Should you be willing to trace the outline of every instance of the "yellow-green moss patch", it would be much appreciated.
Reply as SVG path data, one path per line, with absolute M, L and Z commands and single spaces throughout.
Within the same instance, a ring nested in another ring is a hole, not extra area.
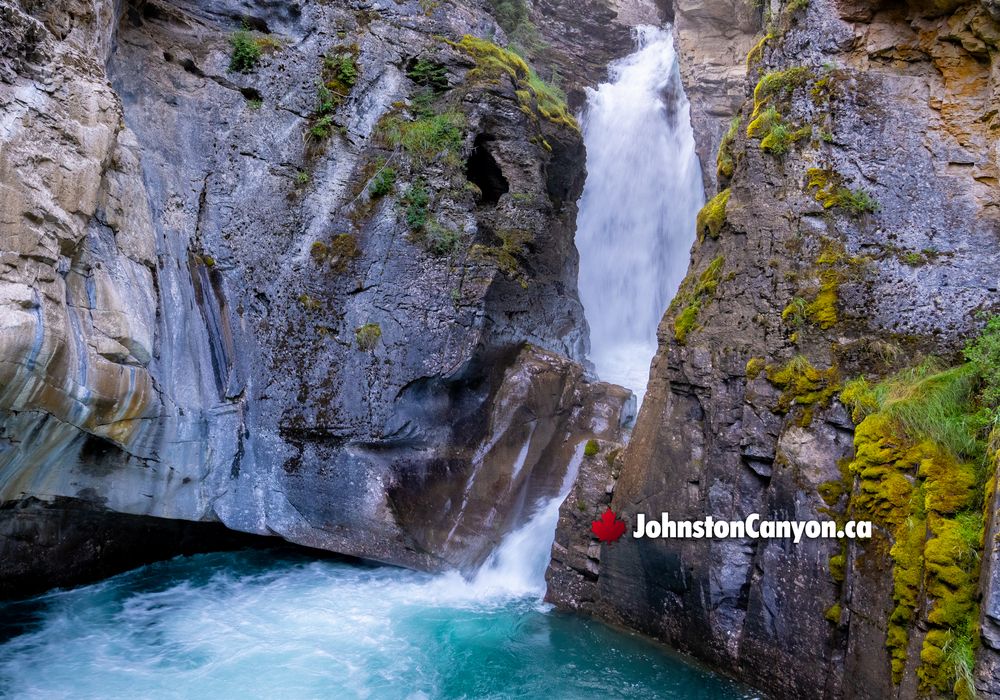
M 782 366 L 771 365 L 767 367 L 767 379 L 782 390 L 776 409 L 780 412 L 787 412 L 794 406 L 803 406 L 806 410 L 803 420 L 806 423 L 810 422 L 814 406 L 827 407 L 832 397 L 840 390 L 839 375 L 835 366 L 822 371 L 814 367 L 804 355 L 797 355 Z
M 738 114 L 731 121 L 728 129 L 721 140 L 717 156 L 717 176 L 720 180 L 731 178 L 735 170 L 736 160 L 732 147 L 735 141 L 739 128 L 741 120 Z
M 726 208 L 732 191 L 728 188 L 720 192 L 707 202 L 698 214 L 696 222 L 699 238 L 703 239 L 706 235 L 713 238 L 717 238 L 726 219 Z
M 990 385 L 984 368 L 1000 360 L 1000 344 L 990 358 L 945 369 L 929 362 L 874 384 L 861 379 L 850 382 L 840 396 L 856 422 L 855 455 L 849 467 L 859 482 L 850 504 L 856 517 L 869 517 L 892 534 L 890 554 L 893 565 L 893 609 L 888 622 L 886 645 L 890 654 L 894 681 L 899 683 L 908 664 L 909 634 L 917 623 L 927 627 L 917 671 L 921 693 L 969 695 L 978 615 L 977 591 L 984 532 L 983 508 L 988 485 L 995 475 L 996 463 L 984 444 L 988 423 L 996 418 L 996 408 L 988 417 L 980 407 L 981 396 Z M 928 610 L 923 620 L 916 619 L 920 610 Z
M 746 57 L 746 68 L 748 73 L 756 63 L 760 62 L 763 56 L 763 51 L 766 46 L 767 42 L 774 38 L 773 33 L 768 32 L 751 48 Z
M 827 609 L 824 615 L 826 620 L 834 624 L 838 624 L 840 620 L 842 612 L 841 604 L 836 603 Z
M 714 295 L 721 278 L 721 271 L 724 265 L 724 256 L 717 256 L 706 268 L 699 277 L 696 284 L 691 284 L 689 280 L 685 281 L 674 300 L 668 313 L 678 308 L 682 310 L 675 316 L 674 327 L 675 339 L 682 344 L 686 341 L 687 336 L 697 325 L 697 321 L 702 305 Z
M 795 88 L 805 84 L 812 76 L 811 70 L 803 66 L 798 66 L 783 70 L 770 72 L 761 77 L 754 90 L 754 115 L 758 113 L 762 105 L 772 98 L 787 98 Z
M 747 361 L 745 369 L 746 374 L 749 379 L 756 379 L 765 368 L 766 363 L 763 357 L 752 357 Z
M 367 323 L 355 330 L 355 340 L 358 349 L 364 351 L 370 351 L 374 349 L 382 336 L 382 331 L 380 327 L 377 323 Z
M 542 80 L 528 63 L 518 55 L 487 40 L 466 34 L 459 42 L 448 42 L 454 46 L 463 50 L 475 59 L 477 66 L 469 74 L 470 79 L 479 79 L 489 82 L 498 82 L 506 76 L 513 82 L 517 96 L 523 111 L 530 114 L 534 112 L 551 122 L 579 132 L 579 124 L 569 111 L 564 95 L 560 89 Z

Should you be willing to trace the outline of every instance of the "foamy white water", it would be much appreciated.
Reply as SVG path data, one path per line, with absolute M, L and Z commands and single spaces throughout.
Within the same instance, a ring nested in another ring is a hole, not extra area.
M 695 218 L 705 199 L 689 114 L 689 105 L 682 89 L 670 30 L 642 26 L 636 30 L 637 51 L 609 67 L 609 81 L 590 91 L 583 119 L 588 174 L 579 209 L 576 240 L 580 255 L 579 290 L 590 329 L 591 357 L 600 378 L 631 388 L 641 402 L 647 383 L 650 362 L 656 350 L 656 328 L 685 274 L 695 233 Z
M 456 573 L 432 575 L 394 568 L 309 560 L 299 553 L 250 552 L 201 555 L 157 564 L 86 587 L 0 607 L 0 697 L 124 700 L 264 698 L 487 699 L 620 698 L 683 700 L 725 700 L 750 697 L 735 684 L 690 665 L 653 644 L 580 617 L 555 614 L 542 601 L 545 571 L 562 497 L 544 503 L 525 525 L 509 534 L 480 572 L 469 580 Z

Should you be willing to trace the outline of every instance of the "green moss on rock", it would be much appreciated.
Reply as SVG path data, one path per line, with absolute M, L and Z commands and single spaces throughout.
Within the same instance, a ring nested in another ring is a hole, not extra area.
M 370 351 L 374 349 L 382 336 L 382 332 L 380 326 L 376 323 L 368 323 L 355 330 L 355 340 L 358 349 L 362 351 Z
M 842 609 L 840 603 L 836 603 L 827 609 L 824 615 L 826 620 L 834 624 L 839 624 L 842 612 Z
M 736 160 L 735 156 L 732 150 L 739 128 L 742 119 L 737 115 L 731 121 L 728 129 L 721 140 L 717 156 L 717 176 L 720 180 L 731 178 L 735 170 Z
M 692 289 L 684 289 L 691 284 L 683 284 L 668 313 L 679 306 L 681 309 L 675 318 L 674 329 L 675 339 L 682 344 L 686 341 L 687 336 L 697 325 L 697 320 L 702 304 L 713 296 L 721 279 L 721 271 L 724 265 L 724 256 L 717 256 L 706 268 L 701 274 Z
M 761 357 L 752 357 L 747 361 L 745 369 L 746 374 L 749 379 L 756 379 L 766 367 L 766 361 Z
M 780 412 L 787 412 L 794 406 L 806 407 L 807 416 L 811 418 L 812 409 L 817 406 L 822 407 L 828 406 L 830 401 L 840 389 L 838 370 L 833 366 L 825 370 L 820 370 L 814 367 L 804 355 L 797 355 L 781 366 L 771 365 L 767 367 L 767 379 L 782 390 L 776 409 Z
M 703 239 L 706 235 L 713 238 L 717 238 L 726 219 L 726 208 L 732 191 L 728 188 L 720 192 L 707 202 L 697 215 L 696 222 L 699 238 Z
M 910 632 L 917 623 L 927 627 L 917 671 L 921 693 L 970 693 L 971 661 L 978 615 L 977 590 L 984 529 L 983 511 L 986 488 L 997 467 L 986 448 L 978 395 L 983 391 L 982 368 L 972 361 L 943 370 L 929 362 L 873 385 L 861 379 L 849 383 L 841 397 L 858 423 L 855 433 L 855 455 L 849 467 L 858 480 L 858 488 L 851 500 L 851 508 L 860 517 L 869 517 L 892 534 L 890 554 L 893 565 L 893 609 L 888 622 L 886 645 L 890 654 L 894 681 L 899 683 L 908 664 Z M 921 610 L 927 610 L 922 620 L 918 619 Z
M 560 89 L 541 79 L 530 65 L 518 55 L 490 41 L 466 34 L 459 42 L 448 42 L 466 52 L 476 60 L 477 67 L 470 72 L 468 77 L 496 83 L 506 77 L 512 81 L 523 111 L 529 114 L 536 113 L 550 122 L 580 132 L 579 124 L 569 111 L 564 94 Z

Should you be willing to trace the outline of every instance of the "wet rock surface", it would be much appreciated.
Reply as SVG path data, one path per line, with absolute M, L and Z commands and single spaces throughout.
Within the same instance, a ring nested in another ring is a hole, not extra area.
M 577 447 L 593 437 L 616 440 L 629 396 L 585 375 L 586 329 L 576 291 L 575 208 L 585 173 L 582 141 L 572 119 L 542 109 L 517 62 L 502 52 L 498 69 L 482 45 L 460 41 L 464 35 L 504 37 L 487 11 L 470 5 L 191 2 L 27 3 L 4 1 L 0 63 L 2 262 L 0 273 L 0 501 L 70 497 L 108 511 L 223 524 L 232 529 L 423 569 L 471 565 L 539 498 L 557 490 Z M 233 58 L 241 43 L 255 58 L 242 65 Z
M 688 278 L 662 322 L 649 386 L 610 504 L 632 525 L 638 513 L 682 519 L 741 519 L 752 512 L 773 520 L 822 520 L 843 515 L 822 496 L 824 485 L 839 483 L 854 452 L 854 421 L 836 397 L 843 382 L 860 375 L 881 377 L 933 355 L 953 364 L 982 323 L 980 314 L 1000 309 L 996 280 L 1000 241 L 997 180 L 996 21 L 985 4 L 867 5 L 813 1 L 765 6 L 767 19 L 723 2 L 675 4 L 683 74 L 711 201 L 700 219 Z M 550 599 L 654 635 L 779 697 L 879 698 L 951 695 L 951 687 L 927 690 L 918 673 L 932 598 L 923 593 L 908 633 L 907 661 L 894 680 L 886 641 L 894 602 L 891 534 L 880 528 L 868 544 L 786 540 L 623 540 L 598 547 L 586 529 L 602 494 L 592 488 L 586 517 L 561 520 L 550 573 Z M 988 505 L 977 646 L 974 681 L 982 698 L 997 696 L 995 502 Z M 790 366 L 810 375 L 810 396 L 796 394 L 780 374 Z M 833 562 L 844 553 L 842 576 Z M 753 124 L 771 106 L 776 112 Z M 846 193 L 858 197 L 851 211 Z
M 75 499 L 58 498 L 46 500 L 28 498 L 0 507 L 0 554 L 5 562 L 3 576 L 0 580 L 0 599 L 28 596 L 59 587 L 68 587 L 102 579 L 144 564 L 180 555 L 258 547 L 274 547 L 281 543 L 277 538 L 255 536 L 233 531 L 218 523 L 205 523 L 118 513 Z

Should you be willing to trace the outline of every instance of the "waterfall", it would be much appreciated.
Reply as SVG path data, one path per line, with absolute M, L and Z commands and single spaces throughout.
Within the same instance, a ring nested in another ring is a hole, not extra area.
M 583 119 L 588 175 L 579 207 L 576 242 L 580 253 L 579 290 L 591 334 L 591 359 L 600 378 L 630 388 L 641 402 L 648 378 L 649 364 L 656 350 L 656 328 L 685 273 L 694 236 L 696 215 L 705 199 L 686 97 L 679 76 L 670 30 L 642 26 L 635 30 L 638 51 L 610 65 L 609 81 L 590 91 Z
M 507 534 L 479 569 L 470 583 L 478 595 L 543 596 L 546 587 L 544 575 L 549 563 L 561 506 L 572 488 L 583 460 L 586 443 L 580 443 L 576 448 L 565 473 L 558 494 L 549 499 L 542 499 L 524 524 Z

